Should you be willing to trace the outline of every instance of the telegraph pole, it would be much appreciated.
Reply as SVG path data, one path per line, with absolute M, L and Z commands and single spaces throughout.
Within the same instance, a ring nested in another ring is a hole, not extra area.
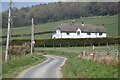
M 35 43 L 34 38 L 34 22 L 32 17 L 32 22 L 31 35 L 31 55 L 33 52 L 33 48 Z
M 8 58 L 8 54 L 9 46 L 10 42 L 9 44 L 10 37 L 10 33 L 11 23 L 11 17 L 12 19 L 11 14 L 12 4 L 12 0 L 10 0 L 9 7 L 8 22 L 8 26 L 7 35 L 6 47 L 5 58 L 5 62 L 7 62 Z

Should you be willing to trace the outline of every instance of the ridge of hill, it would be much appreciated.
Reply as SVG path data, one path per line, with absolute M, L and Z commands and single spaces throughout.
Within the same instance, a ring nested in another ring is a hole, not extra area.
M 56 2 L 58 3 L 54 3 L 42 4 L 30 7 L 24 7 L 19 9 L 15 8 L 12 9 L 13 23 L 14 23 L 13 27 L 16 27 L 27 26 L 31 25 L 31 18 L 34 18 L 34 24 L 36 24 L 36 25 L 45 23 L 57 21 L 71 19 L 76 19 L 82 17 L 99 16 L 112 15 L 116 15 L 118 12 L 118 3 L 116 2 L 76 2 L 78 3 L 74 2 Z M 2 13 L 2 28 L 6 28 L 7 27 L 8 15 L 8 10 Z

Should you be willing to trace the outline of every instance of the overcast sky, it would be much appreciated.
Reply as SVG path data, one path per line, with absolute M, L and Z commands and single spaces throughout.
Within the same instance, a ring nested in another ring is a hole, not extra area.
M 13 4 L 12 6 L 17 8 L 26 7 L 31 7 L 32 5 L 43 4 L 44 2 L 44 4 L 52 2 L 58 2 L 60 0 L 12 0 Z M 8 9 L 9 7 L 9 1 L 11 0 L 1 0 L 2 2 L 2 6 L 1 4 L 2 10 L 1 8 L 0 12 L 2 12 Z

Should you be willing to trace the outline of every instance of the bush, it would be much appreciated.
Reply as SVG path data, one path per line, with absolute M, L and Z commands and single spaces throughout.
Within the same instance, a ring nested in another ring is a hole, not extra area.
M 59 47 L 62 46 L 60 47 L 73 46 L 88 46 L 95 45 L 95 46 L 99 45 L 114 44 L 119 44 L 120 42 L 120 38 L 118 37 L 107 37 L 105 38 L 86 38 L 72 39 L 36 39 L 35 42 L 36 42 L 35 45 L 37 47 Z M 16 39 L 12 40 L 11 44 L 14 45 L 21 45 L 26 42 L 30 42 L 30 39 Z
M 10 53 L 13 55 L 23 55 L 24 54 L 25 55 L 29 53 L 30 53 L 31 49 L 31 45 L 28 41 L 27 43 L 25 43 L 22 45 L 15 45 L 10 47 L 9 52 Z

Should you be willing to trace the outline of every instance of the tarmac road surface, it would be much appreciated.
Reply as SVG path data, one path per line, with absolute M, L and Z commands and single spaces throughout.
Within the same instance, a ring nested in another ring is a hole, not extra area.
M 64 64 L 66 60 L 65 58 L 56 56 L 49 55 L 45 55 L 48 59 L 42 63 L 27 69 L 20 73 L 16 78 L 62 78 L 62 75 L 60 70 L 61 68 Z

